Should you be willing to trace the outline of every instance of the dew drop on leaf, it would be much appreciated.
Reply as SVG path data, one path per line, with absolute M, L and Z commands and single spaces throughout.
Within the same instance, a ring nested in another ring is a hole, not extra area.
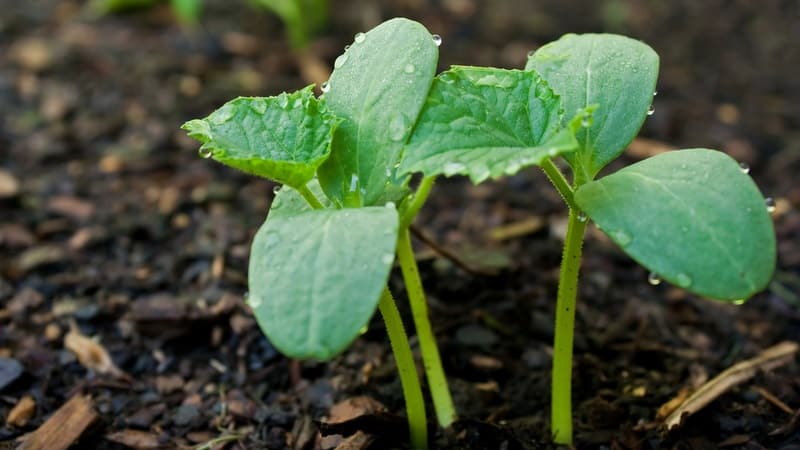
M 653 92 L 653 95 L 654 97 L 658 95 L 658 91 L 657 90 Z
M 329 81 L 326 81 L 321 84 L 320 88 L 323 93 L 326 93 L 330 91 L 331 86 Z
M 440 46 L 442 42 L 442 38 L 441 36 L 437 34 L 434 34 L 431 36 L 433 41 L 436 46 Z
M 396 206 L 394 202 L 390 201 L 385 204 L 385 207 L 391 209 L 395 209 Z
M 203 158 L 207 159 L 211 157 L 213 153 L 211 149 L 206 147 L 202 147 L 198 150 L 198 154 Z
M 774 199 L 772 197 L 768 197 L 766 198 L 765 199 L 765 203 L 767 211 L 767 212 L 772 213 L 774 212 L 776 208 L 776 204 Z
M 391 264 L 393 260 L 393 255 L 388 253 L 382 256 L 382 262 L 385 264 Z
M 690 276 L 682 272 L 676 276 L 676 281 L 677 285 L 683 288 L 687 288 L 691 286 L 692 284 L 692 280 Z
M 363 43 L 366 37 L 366 34 L 362 32 L 358 32 L 354 37 L 354 42 L 358 44 Z
M 652 104 L 651 104 L 648 109 L 647 114 L 648 116 L 652 116 L 655 112 L 655 106 Z
M 278 194 L 281 189 L 281 186 L 279 185 L 275 185 L 272 190 L 274 194 Z
M 408 64 L 406 64 L 404 68 L 404 72 L 407 74 L 411 74 L 415 72 L 416 69 L 414 65 L 410 63 Z
M 253 296 L 248 295 L 247 302 L 250 306 L 252 309 L 256 309 L 260 307 L 262 302 L 261 301 L 260 297 L 258 296 L 253 295 Z
M 532 51 L 528 51 L 527 56 L 528 58 L 532 58 L 534 56 L 535 52 L 536 51 L 530 50 Z
M 344 47 L 344 51 L 345 51 L 349 50 L 350 46 L 351 45 L 347 45 Z
M 622 230 L 611 231 L 610 235 L 620 246 L 625 247 L 631 243 L 633 239 L 630 234 Z
M 402 114 L 397 114 L 391 121 L 389 125 L 389 139 L 395 142 L 402 141 L 405 136 L 406 132 L 406 126 L 405 119 Z
M 355 192 L 358 186 L 359 179 L 358 175 L 354 174 L 351 175 L 349 190 L 351 192 Z
M 736 299 L 731 302 L 735 305 L 743 305 L 746 301 L 746 299 L 742 298 L 738 299 Z
M 750 168 L 749 165 L 743 162 L 739 164 L 740 169 L 743 173 L 747 174 L 750 172 Z
M 334 63 L 334 68 L 337 69 L 342 67 L 347 61 L 348 57 L 347 53 L 344 53 L 339 56 L 336 59 Z
M 648 275 L 648 283 L 651 285 L 655 286 L 660 284 L 662 280 L 661 279 L 656 273 L 652 272 Z

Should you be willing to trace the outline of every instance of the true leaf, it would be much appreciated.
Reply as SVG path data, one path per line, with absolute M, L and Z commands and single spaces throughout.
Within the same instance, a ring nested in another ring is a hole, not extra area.
M 276 348 L 286 355 L 297 358 L 329 359 L 342 351 L 355 339 L 374 313 L 391 268 L 397 236 L 398 214 L 393 207 L 366 207 L 355 209 L 332 209 L 310 210 L 294 214 L 271 214 L 255 236 L 251 251 L 249 270 L 249 303 L 261 328 Z
M 389 200 L 397 200 L 386 195 L 388 185 L 396 192 L 403 192 L 396 188 L 405 184 L 406 177 L 396 178 L 395 169 L 403 145 L 407 139 L 425 100 L 436 70 L 438 50 L 429 32 L 421 24 L 405 19 L 400 18 L 387 21 L 366 33 L 359 34 L 352 45 L 336 61 L 325 98 L 332 112 L 344 119 L 335 135 L 331 158 L 320 168 L 319 175 L 321 184 L 327 195 L 337 203 L 351 206 L 372 205 Z
M 751 178 L 740 170 L 739 164 L 723 153 L 705 149 L 691 149 L 665 153 L 626 167 L 613 174 L 581 186 L 575 193 L 575 199 L 580 208 L 627 253 L 644 266 L 668 281 L 701 295 L 722 300 L 736 300 L 746 298 L 763 289 L 772 277 L 775 265 L 775 239 L 773 226 L 762 196 Z
M 576 135 L 580 146 L 577 152 L 564 156 L 580 178 L 589 181 L 607 164 L 616 158 L 634 138 L 643 123 L 652 104 L 659 63 L 658 55 L 647 44 L 623 36 L 607 34 L 588 34 L 580 35 L 568 34 L 556 41 L 539 48 L 529 59 L 525 69 L 535 69 L 546 79 L 555 92 L 561 96 L 566 113 L 570 113 L 590 105 L 599 105 L 593 116 L 593 124 Z
M 339 120 L 326 109 L 324 102 L 315 98 L 310 86 L 299 91 L 274 97 L 240 97 L 227 103 L 204 119 L 191 120 L 183 125 L 188 134 L 202 143 L 200 153 L 222 163 L 249 173 L 267 178 L 295 187 L 304 185 L 315 176 L 316 169 L 330 156 L 332 136 Z
M 534 71 L 507 70 L 491 68 L 456 66 L 438 76 L 434 82 L 418 123 L 405 149 L 400 168 L 401 173 L 422 172 L 427 176 L 442 174 L 449 176 L 457 174 L 468 175 L 474 183 L 478 183 L 488 178 L 497 178 L 505 174 L 513 174 L 524 167 L 540 163 L 543 159 L 574 150 L 577 146 L 572 129 L 561 127 L 561 102 L 542 78 Z

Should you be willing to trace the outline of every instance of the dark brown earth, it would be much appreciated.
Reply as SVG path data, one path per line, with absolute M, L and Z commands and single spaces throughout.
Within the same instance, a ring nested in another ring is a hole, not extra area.
M 345 429 L 375 434 L 374 448 L 403 447 L 403 401 L 387 340 L 379 320 L 343 355 L 328 363 L 290 362 L 270 347 L 243 303 L 249 242 L 266 213 L 274 186 L 197 157 L 196 145 L 177 128 L 187 119 L 201 117 L 235 95 L 271 95 L 307 84 L 275 18 L 239 2 L 209 1 L 199 28 L 186 32 L 176 25 L 166 5 L 126 16 L 88 17 L 81 2 L 0 0 L 0 417 L 0 448 L 14 448 L 19 438 L 40 428 L 67 401 L 88 402 L 88 428 L 78 426 L 74 448 L 204 448 L 333 449 L 336 438 L 319 439 L 316 431 L 335 403 L 364 396 L 345 412 L 374 411 L 378 400 L 389 413 L 365 416 Z M 576 332 L 574 395 L 577 448 L 627 449 L 800 449 L 800 368 L 797 357 L 730 390 L 667 435 L 659 431 L 658 407 L 736 363 L 784 340 L 800 341 L 800 58 L 800 18 L 796 1 L 545 1 L 537 2 L 456 0 L 332 2 L 331 24 L 309 51 L 329 66 L 353 34 L 399 14 L 415 19 L 442 36 L 441 63 L 521 67 L 528 51 L 567 32 L 610 31 L 642 38 L 662 56 L 655 113 L 621 163 L 638 160 L 665 146 L 719 148 L 749 165 L 762 191 L 777 200 L 778 271 L 769 289 L 740 307 L 703 300 L 667 285 L 649 286 L 646 273 L 592 228 L 586 245 Z M 533 169 L 505 181 L 475 187 L 458 178 L 440 182 L 416 225 L 472 264 L 492 264 L 501 271 L 496 276 L 468 274 L 420 244 L 421 268 L 435 327 L 462 421 L 435 436 L 436 448 L 524 449 L 549 447 L 549 377 L 553 313 L 565 209 L 543 176 Z M 499 241 L 490 237 L 500 226 L 520 222 L 529 224 L 523 235 Z M 397 273 L 392 285 L 404 314 L 408 312 Z

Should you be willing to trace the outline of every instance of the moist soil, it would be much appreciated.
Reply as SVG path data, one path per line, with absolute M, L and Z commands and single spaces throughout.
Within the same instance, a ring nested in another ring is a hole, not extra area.
M 393 16 L 408 16 L 444 37 L 439 68 L 457 64 L 523 67 L 527 52 L 567 32 L 619 32 L 643 39 L 662 56 L 654 115 L 647 120 L 641 136 L 611 170 L 671 147 L 717 147 L 747 165 L 764 194 L 775 198 L 778 265 L 774 283 L 741 307 L 701 299 L 665 283 L 650 286 L 647 273 L 591 226 L 585 247 L 576 324 L 573 394 L 576 447 L 626 449 L 800 449 L 800 366 L 796 357 L 725 392 L 670 432 L 662 430 L 659 408 L 735 364 L 785 340 L 800 341 L 800 77 L 800 29 L 795 2 L 651 1 L 440 1 L 332 2 L 330 24 L 303 57 L 289 51 L 279 20 L 242 2 L 207 1 L 200 26 L 188 30 L 176 24 L 166 4 L 129 14 L 92 17 L 83 1 L 0 1 L 0 324 L 0 448 L 15 448 L 25 435 L 36 431 L 71 398 L 89 402 L 90 425 L 63 433 L 81 449 L 163 448 L 295 449 L 404 448 L 404 406 L 395 366 L 379 317 L 345 353 L 329 362 L 295 362 L 282 357 L 262 335 L 245 303 L 248 247 L 273 198 L 273 185 L 198 157 L 197 144 L 178 129 L 185 120 L 201 117 L 236 95 L 271 95 L 319 80 L 354 34 Z M 433 324 L 461 420 L 445 432 L 431 424 L 435 449 L 549 449 L 549 380 L 555 296 L 566 210 L 542 174 L 532 169 L 502 181 L 475 187 L 459 177 L 440 181 L 416 223 L 420 230 L 475 270 L 469 272 L 416 241 Z M 397 270 L 390 283 L 406 320 L 410 314 Z M 322 423 L 332 416 L 357 418 L 334 426 Z

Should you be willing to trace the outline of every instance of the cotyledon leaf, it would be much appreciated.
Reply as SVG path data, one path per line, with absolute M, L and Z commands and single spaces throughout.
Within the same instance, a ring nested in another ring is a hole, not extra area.
M 579 187 L 574 196 L 580 208 L 627 253 L 644 266 L 666 280 L 701 295 L 722 300 L 738 300 L 746 298 L 765 288 L 774 273 L 776 255 L 774 229 L 763 198 L 755 184 L 733 159 L 721 152 L 705 149 L 691 149 L 664 153 L 624 168 L 615 173 Z
M 400 173 L 422 172 L 427 176 L 442 174 L 449 176 L 457 174 L 468 175 L 473 182 L 478 183 L 486 179 L 514 174 L 522 168 L 540 163 L 543 159 L 574 150 L 577 146 L 573 127 L 562 127 L 561 100 L 536 72 L 476 67 L 456 66 L 436 77 L 418 122 L 404 151 L 400 167 Z M 580 112 L 581 119 L 589 120 L 586 112 Z
M 642 42 L 623 36 L 608 34 L 568 34 L 556 41 L 543 46 L 530 56 L 525 69 L 536 69 L 562 99 L 565 111 L 569 113 L 593 104 L 599 105 L 593 116 L 593 124 L 576 135 L 581 147 L 575 152 L 564 156 L 580 177 L 587 181 L 593 179 L 602 168 L 621 154 L 639 131 L 651 107 L 659 68 L 659 58 L 652 48 Z
M 190 136 L 202 143 L 200 154 L 237 169 L 295 187 L 304 185 L 315 176 L 316 170 L 330 156 L 332 137 L 339 120 L 327 110 L 323 100 L 315 99 L 311 85 L 297 92 L 271 97 L 240 97 L 227 103 L 204 119 L 191 120 L 182 126 Z
M 402 195 L 405 191 L 396 187 L 405 185 L 408 177 L 396 177 L 396 166 L 401 152 L 426 98 L 434 76 L 438 59 L 438 49 L 430 33 L 421 24 L 407 19 L 398 18 L 387 21 L 366 33 L 358 33 L 354 42 L 336 61 L 324 96 L 331 111 L 344 120 L 335 133 L 331 158 L 322 165 L 319 172 L 320 182 L 326 194 L 338 204 L 350 206 L 371 205 L 400 199 L 390 197 L 387 193 Z
M 290 213 L 289 208 L 294 205 L 303 210 L 299 204 L 287 203 L 285 213 L 271 214 L 255 236 L 250 255 L 248 301 L 262 330 L 278 350 L 291 357 L 300 358 L 329 359 L 342 351 L 355 339 L 374 313 L 388 277 L 393 260 L 398 228 L 398 214 L 394 207 L 366 207 L 354 209 L 321 209 Z

